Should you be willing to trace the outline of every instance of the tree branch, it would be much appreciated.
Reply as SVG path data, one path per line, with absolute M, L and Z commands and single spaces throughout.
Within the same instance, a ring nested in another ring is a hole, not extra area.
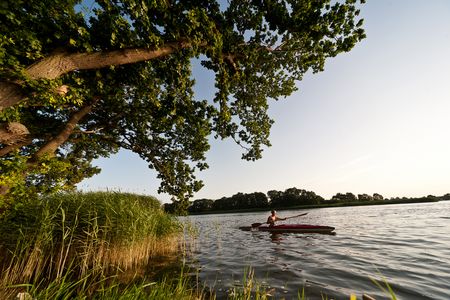
M 74 131 L 75 127 L 82 118 L 91 112 L 95 104 L 99 99 L 97 98 L 89 105 L 83 107 L 72 115 L 67 123 L 58 135 L 57 135 L 49 141 L 42 147 L 33 155 L 33 160 L 36 160 L 41 157 L 45 155 L 45 154 L 54 155 L 54 153 L 63 143 L 67 141 L 70 136 Z
M 104 129 L 102 126 L 101 128 L 100 128 L 93 130 L 78 130 L 73 132 L 73 133 L 86 134 L 96 134 L 100 132 L 100 131 Z
M 32 139 L 31 138 L 27 138 L 26 140 L 21 141 L 14 144 L 8 145 L 3 148 L 0 149 L 0 157 L 4 156 L 16 149 L 17 149 L 23 146 L 29 145 L 32 141 Z
M 60 76 L 75 70 L 81 70 L 98 69 L 115 65 L 122 65 L 140 62 L 166 56 L 182 49 L 192 47 L 192 44 L 183 40 L 175 42 L 167 43 L 160 47 L 152 49 L 146 48 L 142 48 L 124 49 L 108 51 L 102 51 L 90 53 L 69 53 L 65 51 L 58 51 L 39 61 L 28 67 L 25 72 L 30 79 L 54 79 Z M 0 111 L 11 106 L 15 105 L 25 99 L 20 87 L 20 82 L 0 82 Z

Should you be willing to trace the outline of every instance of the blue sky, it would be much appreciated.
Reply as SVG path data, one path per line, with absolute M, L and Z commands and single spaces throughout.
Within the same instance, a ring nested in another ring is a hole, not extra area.
M 241 192 L 248 193 L 258 191 L 279 190 L 294 187 L 311 190 L 328 199 L 338 192 L 367 193 L 379 193 L 386 197 L 406 196 L 441 195 L 450 191 L 450 0 L 421 1 L 417 0 L 368 0 L 361 10 L 367 37 L 350 52 L 327 61 L 324 72 L 308 75 L 298 84 L 299 90 L 288 98 L 271 103 L 270 115 L 276 120 L 271 132 L 272 147 L 265 149 L 262 160 L 254 162 L 241 161 L 241 148 L 231 141 L 211 141 L 211 150 L 206 154 L 210 169 L 196 174 L 205 182 L 205 187 L 193 197 L 215 199 Z M 102 173 L 84 181 L 78 187 L 82 190 L 115 190 L 154 195 L 164 202 L 169 202 L 170 196 L 156 193 L 159 183 L 154 172 L 132 152 L 121 151 L 118 155 L 94 162 L 103 169 Z M 212 93 L 213 77 L 194 66 L 198 85 L 196 91 L 200 97 L 206 97 Z

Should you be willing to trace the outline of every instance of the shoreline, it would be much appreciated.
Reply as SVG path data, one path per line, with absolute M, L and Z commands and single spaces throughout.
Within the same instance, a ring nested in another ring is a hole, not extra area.
M 188 215 L 203 215 L 218 214 L 241 213 L 245 213 L 266 211 L 270 211 L 271 209 L 275 209 L 279 211 L 286 210 L 306 209 L 319 208 L 339 207 L 354 206 L 386 205 L 393 204 L 423 203 L 437 202 L 442 201 L 450 201 L 450 200 L 434 199 L 421 198 L 417 199 L 405 199 L 383 200 L 378 200 L 359 202 L 349 202 L 326 204 L 308 205 L 304 205 L 285 207 L 275 207 L 253 208 L 240 209 L 228 210 L 212 210 L 200 212 L 189 212 Z

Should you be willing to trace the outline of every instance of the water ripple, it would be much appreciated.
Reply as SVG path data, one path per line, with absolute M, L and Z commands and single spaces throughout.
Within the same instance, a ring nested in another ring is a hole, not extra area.
M 242 283 L 244 276 L 250 266 L 254 271 L 254 278 L 278 298 L 297 298 L 298 291 L 304 289 L 309 299 L 321 299 L 324 294 L 330 299 L 347 299 L 351 293 L 361 296 L 364 292 L 378 299 L 389 299 L 389 296 L 373 283 L 371 279 L 375 279 L 384 285 L 383 280 L 387 281 L 399 299 L 443 299 L 450 299 L 450 237 L 447 232 L 450 227 L 450 217 L 441 215 L 443 211 L 450 211 L 450 201 L 436 203 L 333 208 L 309 210 L 308 218 L 302 218 L 302 223 L 330 225 L 336 227 L 337 235 L 305 234 L 271 234 L 267 232 L 242 232 L 235 227 L 263 221 L 268 213 L 255 213 L 227 215 L 208 215 L 189 217 L 190 222 L 194 223 L 199 229 L 199 236 L 191 262 L 199 269 L 199 279 L 216 289 L 218 299 L 225 298 L 229 289 Z M 283 215 L 296 215 L 299 211 L 283 211 Z

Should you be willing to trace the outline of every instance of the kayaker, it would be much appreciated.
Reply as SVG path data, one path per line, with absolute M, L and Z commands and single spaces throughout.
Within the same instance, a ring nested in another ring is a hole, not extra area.
M 275 210 L 271 210 L 271 214 L 268 218 L 266 223 L 269 224 L 269 228 L 270 227 L 274 226 L 276 221 L 285 220 L 287 219 L 285 218 L 281 218 L 277 216 Z

